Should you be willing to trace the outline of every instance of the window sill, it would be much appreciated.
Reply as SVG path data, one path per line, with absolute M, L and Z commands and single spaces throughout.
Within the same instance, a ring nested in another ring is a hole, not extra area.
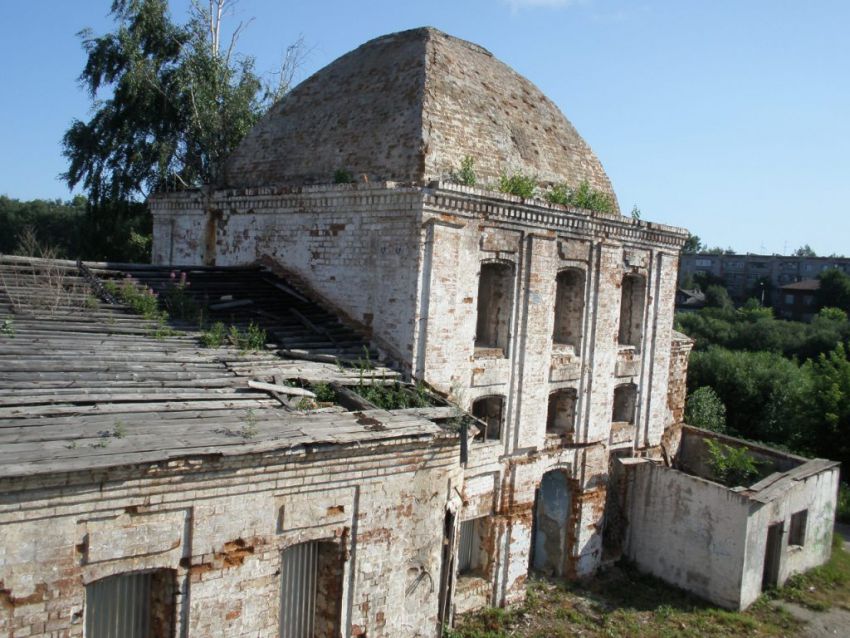
M 506 359 L 507 357 L 503 349 L 499 348 L 480 346 L 475 346 L 474 351 L 474 359 Z

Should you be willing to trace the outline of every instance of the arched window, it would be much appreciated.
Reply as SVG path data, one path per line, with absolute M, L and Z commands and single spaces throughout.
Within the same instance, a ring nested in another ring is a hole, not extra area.
M 576 353 L 580 353 L 584 310 L 585 272 L 579 269 L 571 268 L 559 273 L 556 280 L 555 312 L 553 338 L 554 343 L 572 346 Z
M 572 492 L 566 473 L 560 470 L 553 470 L 543 475 L 536 497 L 531 566 L 534 570 L 548 575 L 561 576 L 569 572 L 572 550 L 572 540 L 573 536 L 570 532 L 572 505 Z
M 500 440 L 503 427 L 504 417 L 504 396 L 490 396 L 477 399 L 473 404 L 471 414 L 483 422 L 485 427 L 474 437 L 479 440 Z
M 166 569 L 120 574 L 95 581 L 86 586 L 85 617 L 85 635 L 90 638 L 146 638 L 151 635 L 162 636 L 171 636 L 173 632 L 177 587 L 175 570 Z
M 623 277 L 622 283 L 619 334 L 619 345 L 624 346 L 632 346 L 639 349 L 641 344 L 643 324 L 643 319 L 646 288 L 646 277 L 636 274 L 628 274 Z
M 281 557 L 280 638 L 291 638 L 335 636 L 340 635 L 341 597 L 344 562 L 340 546 L 331 542 L 312 541 L 293 545 L 283 550 Z
M 503 356 L 507 356 L 510 336 L 510 323 L 513 303 L 514 271 L 514 264 L 498 262 L 482 263 L 479 281 L 477 311 L 476 348 L 485 348 L 502 349 Z
M 567 435 L 572 434 L 575 428 L 576 406 L 577 391 L 572 388 L 566 388 L 552 393 L 549 397 L 546 432 L 550 434 Z
M 633 382 L 615 387 L 614 394 L 612 417 L 612 422 L 619 422 L 634 423 L 635 419 L 637 387 Z

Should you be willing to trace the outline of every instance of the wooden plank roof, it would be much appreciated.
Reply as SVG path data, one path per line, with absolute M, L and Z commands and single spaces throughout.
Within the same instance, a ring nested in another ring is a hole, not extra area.
M 430 419 L 447 416 L 444 408 L 390 411 L 362 408 L 351 412 L 338 405 L 308 410 L 295 409 L 283 396 L 249 387 L 248 380 L 277 383 L 293 379 L 349 385 L 361 382 L 363 371 L 347 364 L 360 357 L 370 357 L 369 382 L 382 383 L 399 379 L 399 373 L 377 362 L 365 339 L 290 283 L 261 268 L 173 268 L 119 264 L 88 263 L 79 268 L 72 262 L 0 256 L 0 478 L 150 462 L 199 454 L 247 454 L 314 444 L 357 444 L 452 435 Z M 186 294 L 204 311 L 207 324 L 216 320 L 243 330 L 252 322 L 266 330 L 269 339 L 264 350 L 247 353 L 232 345 L 214 348 L 202 346 L 200 328 L 187 321 L 172 321 L 167 332 L 157 320 L 144 318 L 112 299 L 99 283 L 131 278 L 135 285 L 152 289 L 162 297 L 181 277 L 186 272 Z

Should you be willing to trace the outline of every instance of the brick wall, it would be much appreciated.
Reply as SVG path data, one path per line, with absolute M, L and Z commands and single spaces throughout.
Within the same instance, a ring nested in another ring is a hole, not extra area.
M 341 600 L 342 626 L 352 626 L 351 636 L 435 636 L 446 496 L 461 484 L 457 444 L 448 440 L 427 445 L 396 445 L 303 454 L 270 454 L 263 457 L 209 458 L 145 467 L 3 482 L 0 500 L 0 530 L 3 540 L 0 556 L 0 636 L 83 636 L 86 583 L 126 571 L 175 569 L 178 583 L 176 636 L 278 636 L 281 550 L 296 543 L 321 539 L 336 544 L 345 564 Z
M 370 312 L 375 335 L 396 345 L 409 369 L 469 410 L 478 397 L 505 396 L 504 422 L 500 441 L 473 441 L 465 476 L 476 479 L 475 498 L 468 498 L 462 516 L 490 515 L 488 543 L 495 555 L 489 577 L 491 602 L 502 604 L 522 599 L 532 541 L 534 496 L 544 473 L 561 467 L 569 475 L 572 507 L 568 529 L 572 574 L 587 575 L 600 565 L 610 449 L 628 453 L 656 447 L 669 421 L 668 388 L 677 256 L 685 233 L 662 225 L 566 209 L 465 187 L 443 185 L 422 189 L 359 185 L 302 189 L 276 195 L 219 193 L 213 198 L 217 206 L 234 210 L 216 241 L 217 263 L 243 263 L 264 252 L 302 276 L 328 300 L 356 318 Z M 487 262 L 510 264 L 515 274 L 507 349 L 475 349 L 480 269 Z M 567 268 L 584 273 L 582 339 L 578 350 L 552 346 L 557 276 Z M 545 435 L 550 393 L 567 388 L 576 390 L 576 430 L 569 442 Z M 619 345 L 623 276 L 638 275 L 643 283 L 641 300 L 632 316 L 643 337 L 635 347 Z M 155 256 L 179 254 L 181 259 L 199 259 L 200 223 L 193 233 L 155 235 Z M 614 387 L 633 383 L 637 391 L 634 423 L 611 433 Z M 173 197 L 159 202 L 154 212 L 156 228 L 183 227 L 194 211 L 182 212 Z M 317 238 L 308 231 L 319 221 L 326 230 L 332 224 L 346 224 L 344 230 Z M 371 244 L 366 228 L 374 229 L 381 241 Z M 385 254 L 399 244 L 403 254 Z M 402 206 L 392 196 L 404 197 Z

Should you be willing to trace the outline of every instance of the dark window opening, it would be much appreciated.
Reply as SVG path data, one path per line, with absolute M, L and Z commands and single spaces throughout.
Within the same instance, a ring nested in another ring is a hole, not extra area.
M 475 347 L 480 348 L 501 349 L 503 356 L 507 356 L 510 337 L 510 324 L 513 302 L 514 268 L 512 264 L 498 263 L 484 263 L 481 267 L 479 282 L 477 312 L 477 323 Z
M 803 510 L 792 515 L 790 523 L 788 542 L 789 545 L 798 546 L 805 546 L 805 540 L 807 521 L 807 510 Z
M 86 587 L 85 622 L 85 635 L 90 638 L 172 638 L 174 631 L 175 605 L 177 588 L 175 570 L 164 570 L 123 574 L 109 577 L 93 582 Z
M 504 416 L 504 396 L 491 396 L 478 399 L 473 403 L 472 410 L 473 416 L 483 422 L 483 426 L 477 423 L 480 431 L 474 437 L 478 440 L 500 440 Z
M 612 422 L 619 422 L 634 423 L 635 419 L 637 388 L 635 384 L 630 383 L 617 386 L 614 391 L 614 395 L 612 417 Z
M 339 635 L 341 612 L 343 576 L 343 560 L 340 546 L 334 543 L 316 541 L 297 544 L 286 549 L 281 554 L 280 638 L 330 638 Z
M 557 434 L 563 436 L 569 435 L 573 433 L 575 428 L 576 408 L 577 393 L 575 389 L 567 388 L 552 393 L 549 397 L 546 432 L 552 434 Z
M 646 286 L 646 279 L 642 275 L 628 274 L 623 277 L 622 285 L 619 331 L 619 345 L 624 346 L 632 346 L 639 350 L 641 344 Z
M 555 316 L 553 338 L 554 343 L 572 346 L 576 353 L 580 353 L 584 307 L 585 273 L 577 269 L 568 269 L 558 274 L 556 282 Z

